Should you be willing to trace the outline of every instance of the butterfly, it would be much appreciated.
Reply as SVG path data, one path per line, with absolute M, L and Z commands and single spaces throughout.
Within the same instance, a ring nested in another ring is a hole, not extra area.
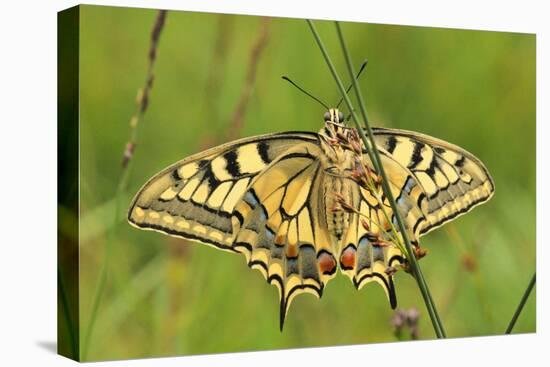
M 190 156 L 170 166 L 154 176 L 141 188 L 131 203 L 128 214 L 128 221 L 136 227 L 207 244 L 226 251 L 243 254 L 249 267 L 259 270 L 268 282 L 278 288 L 280 299 L 280 325 L 281 331 L 290 304 L 298 294 L 311 293 L 320 298 L 327 283 L 339 270 L 350 278 L 357 290 L 371 282 L 379 283 L 383 288 L 393 309 L 397 304 L 392 270 L 407 262 L 404 255 L 388 237 L 388 229 L 395 220 L 387 198 L 357 180 L 358 173 L 367 173 L 379 180 L 379 176 L 360 142 L 359 151 L 345 148 L 340 141 L 354 131 L 345 125 L 343 112 L 331 107 L 324 115 L 324 124 L 319 132 L 286 132 L 249 137 L 227 143 Z M 418 246 L 419 237 L 465 213 L 489 199 L 494 194 L 494 182 L 481 161 L 460 147 L 417 132 L 385 128 L 373 128 L 374 137 L 393 195 L 414 245 Z

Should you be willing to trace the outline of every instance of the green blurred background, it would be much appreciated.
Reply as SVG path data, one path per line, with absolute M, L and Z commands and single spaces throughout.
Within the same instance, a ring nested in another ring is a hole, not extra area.
M 327 285 L 321 301 L 312 296 L 297 297 L 291 307 L 282 334 L 278 326 L 279 309 L 277 289 L 267 284 L 261 274 L 246 267 L 244 257 L 151 232 L 139 231 L 125 222 L 125 211 L 133 194 L 155 173 L 179 159 L 226 140 L 230 135 L 245 136 L 291 130 L 317 131 L 322 124 L 323 108 L 280 79 L 286 74 L 331 105 L 340 95 L 305 21 L 293 19 L 272 19 L 267 22 L 259 17 L 169 11 L 161 37 L 149 107 L 139 126 L 138 142 L 109 254 L 105 252 L 109 232 L 112 228 L 116 187 L 120 177 L 122 154 L 130 132 L 129 121 L 134 112 L 137 91 L 145 82 L 151 28 L 158 13 L 154 10 L 85 6 L 81 7 L 80 70 L 80 224 L 80 336 L 86 337 L 100 271 L 107 258 L 106 280 L 85 355 L 84 360 L 96 360 L 397 341 L 390 320 L 393 314 L 381 287 L 369 286 L 357 293 L 347 277 L 338 276 Z M 343 30 L 356 64 L 368 57 L 369 65 L 360 80 L 373 125 L 415 130 L 456 144 L 474 153 L 486 164 L 496 183 L 496 194 L 490 202 L 425 237 L 420 242 L 430 253 L 420 262 L 450 338 L 503 333 L 535 268 L 535 35 L 352 23 L 343 23 Z M 399 307 L 420 310 L 419 338 L 434 339 L 434 333 L 417 285 L 410 275 L 400 271 L 395 278 Z M 231 120 L 245 87 L 251 52 L 265 26 L 267 34 L 241 128 L 235 132 Z M 333 23 L 319 20 L 316 24 L 343 78 L 349 81 Z M 513 332 L 535 332 L 535 298 L 533 293 Z

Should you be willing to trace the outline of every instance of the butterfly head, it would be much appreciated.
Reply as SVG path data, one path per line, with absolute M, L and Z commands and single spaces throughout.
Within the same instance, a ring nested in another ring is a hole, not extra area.
M 330 108 L 324 115 L 325 124 L 319 133 L 322 148 L 325 156 L 329 164 L 339 164 L 349 160 L 349 151 L 347 151 L 338 143 L 346 139 L 350 128 L 344 124 L 345 118 L 344 114 L 336 108 Z
M 336 108 L 330 108 L 324 115 L 324 121 L 325 123 L 324 127 L 321 131 L 321 135 L 325 138 L 327 138 L 331 141 L 338 140 L 342 136 L 346 135 L 346 133 L 349 128 L 344 124 L 345 118 L 343 113 Z
M 324 115 L 324 117 L 325 123 L 329 123 L 343 125 L 345 118 L 344 114 L 336 108 L 330 108 Z

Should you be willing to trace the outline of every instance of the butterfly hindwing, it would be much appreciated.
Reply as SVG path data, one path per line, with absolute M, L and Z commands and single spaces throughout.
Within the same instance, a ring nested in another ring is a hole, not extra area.
M 130 223 L 140 228 L 160 231 L 164 233 L 192 240 L 197 240 L 227 250 L 232 250 L 233 235 L 231 218 L 235 205 L 241 198 L 253 178 L 278 156 L 295 145 L 312 140 L 310 133 L 282 133 L 243 139 L 219 146 L 191 156 L 169 167 L 156 175 L 145 184 L 135 197 L 129 209 L 128 218 Z
M 346 183 L 350 186 L 349 190 L 352 192 L 351 199 L 357 214 L 353 213 L 350 217 L 348 227 L 341 244 L 338 258 L 340 270 L 350 278 L 355 287 L 359 289 L 371 282 L 375 282 L 382 286 L 390 302 L 391 307 L 395 308 L 397 303 L 393 280 L 393 274 L 390 270 L 393 266 L 403 263 L 404 259 L 400 251 L 393 243 L 376 241 L 376 238 L 384 238 L 383 232 L 388 230 L 387 220 L 382 209 L 384 205 L 387 214 L 391 217 L 391 208 L 381 192 L 378 199 L 374 193 L 347 179 Z M 392 160 L 388 161 L 382 154 L 382 161 L 387 170 L 391 188 L 397 194 L 401 182 L 406 179 L 406 172 L 400 169 L 399 164 Z M 373 169 L 367 157 L 363 160 Z
M 327 281 L 335 275 L 337 267 L 336 259 L 331 250 L 330 236 L 319 220 L 321 200 L 319 187 L 323 175 L 318 158 L 320 151 L 318 147 L 312 144 L 302 144 L 286 152 L 272 163 L 254 179 L 241 201 L 236 205 L 234 215 L 235 249 L 244 254 L 250 267 L 260 270 L 269 283 L 276 285 L 280 296 L 280 317 L 281 329 L 289 306 L 296 295 L 308 292 L 320 297 Z
M 339 256 L 339 264 L 341 271 L 349 277 L 358 290 L 370 282 L 375 282 L 382 286 L 390 302 L 392 308 L 396 307 L 397 303 L 393 279 L 393 275 L 390 269 L 396 265 L 403 263 L 403 256 L 400 251 L 395 245 L 390 243 L 383 246 L 375 241 L 371 235 L 376 232 L 373 228 L 371 234 L 362 226 L 358 215 L 353 215 L 350 221 L 350 224 L 343 242 Z M 357 206 L 363 213 L 367 213 L 372 217 L 384 217 L 377 206 L 371 206 L 361 198 Z

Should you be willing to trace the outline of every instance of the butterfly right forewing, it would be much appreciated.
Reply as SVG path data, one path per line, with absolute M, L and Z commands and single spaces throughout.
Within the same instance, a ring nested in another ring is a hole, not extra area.
M 404 171 L 409 172 L 411 188 L 416 181 L 422 190 L 417 192 L 408 199 L 411 208 L 420 208 L 422 215 L 414 215 L 414 222 L 411 228 L 417 238 L 467 212 L 476 206 L 490 199 L 494 191 L 494 183 L 487 169 L 479 159 L 462 148 L 439 139 L 415 132 L 403 130 L 382 128 L 375 128 L 374 132 L 376 140 L 380 150 L 385 152 L 389 160 L 393 160 L 401 165 Z M 400 193 L 409 186 L 404 186 Z

